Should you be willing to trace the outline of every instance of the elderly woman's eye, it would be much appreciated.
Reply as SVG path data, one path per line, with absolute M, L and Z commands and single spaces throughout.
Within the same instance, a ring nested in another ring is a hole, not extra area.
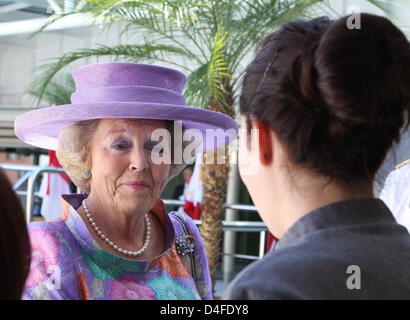
M 120 141 L 121 142 L 116 141 L 118 142 L 114 142 L 111 146 L 112 149 L 120 151 L 127 149 L 128 145 L 126 142 Z

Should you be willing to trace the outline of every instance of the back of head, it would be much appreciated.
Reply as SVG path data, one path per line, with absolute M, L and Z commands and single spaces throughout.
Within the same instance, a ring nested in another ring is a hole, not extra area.
M 20 299 L 22 295 L 25 281 L 29 271 L 30 263 L 30 244 L 23 209 L 19 199 L 13 190 L 4 172 L 0 170 L 0 272 L 1 276 L 0 287 L 0 299 Z
M 332 22 L 324 17 L 308 21 L 297 20 L 286 23 L 276 32 L 269 35 L 261 42 L 257 56 L 248 68 L 245 76 L 240 103 L 241 113 L 248 116 L 253 115 L 269 124 L 285 147 L 290 161 L 320 174 L 348 183 L 355 181 L 372 180 L 393 142 L 399 139 L 401 126 L 409 124 L 408 113 L 410 109 L 410 45 L 403 33 L 386 18 L 368 14 L 361 14 L 361 29 L 351 29 L 347 27 L 347 16 Z

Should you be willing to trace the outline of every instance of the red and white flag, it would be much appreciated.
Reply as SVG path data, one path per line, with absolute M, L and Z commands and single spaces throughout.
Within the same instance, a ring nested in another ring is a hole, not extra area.
M 193 219 L 196 220 L 200 220 L 201 206 L 203 194 L 203 180 L 201 171 L 202 155 L 201 153 L 197 155 L 194 168 L 190 182 L 188 188 L 185 202 L 183 210 Z
M 48 221 L 61 217 L 63 210 L 61 199 L 61 195 L 70 193 L 69 183 L 70 181 L 68 177 L 65 173 L 53 173 L 49 174 L 44 174 L 41 186 L 39 192 L 42 197 L 43 197 L 41 209 L 41 215 Z M 49 150 L 49 166 L 60 168 L 62 167 L 58 161 L 55 151 Z
M 276 238 L 273 234 L 269 232 L 268 237 L 268 250 L 267 250 L 268 252 L 272 250 L 273 249 L 275 245 L 278 240 L 278 238 Z

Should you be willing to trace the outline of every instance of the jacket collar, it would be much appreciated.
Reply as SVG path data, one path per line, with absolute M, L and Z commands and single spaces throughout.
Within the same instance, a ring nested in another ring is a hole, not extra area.
M 373 198 L 369 199 L 356 199 L 346 200 L 329 204 L 325 206 L 316 209 L 306 214 L 292 225 L 278 242 L 275 249 L 291 245 L 303 237 L 307 235 L 320 230 L 352 225 L 359 224 L 366 224 L 380 222 L 396 222 L 391 212 L 382 200 Z

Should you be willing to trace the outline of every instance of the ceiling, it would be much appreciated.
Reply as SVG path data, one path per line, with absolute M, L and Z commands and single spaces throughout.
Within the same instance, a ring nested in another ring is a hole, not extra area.
M 52 7 L 47 0 L 20 0 L 8 1 L 0 0 L 0 23 L 7 22 L 23 20 L 41 18 L 45 18 L 49 16 L 54 13 Z

